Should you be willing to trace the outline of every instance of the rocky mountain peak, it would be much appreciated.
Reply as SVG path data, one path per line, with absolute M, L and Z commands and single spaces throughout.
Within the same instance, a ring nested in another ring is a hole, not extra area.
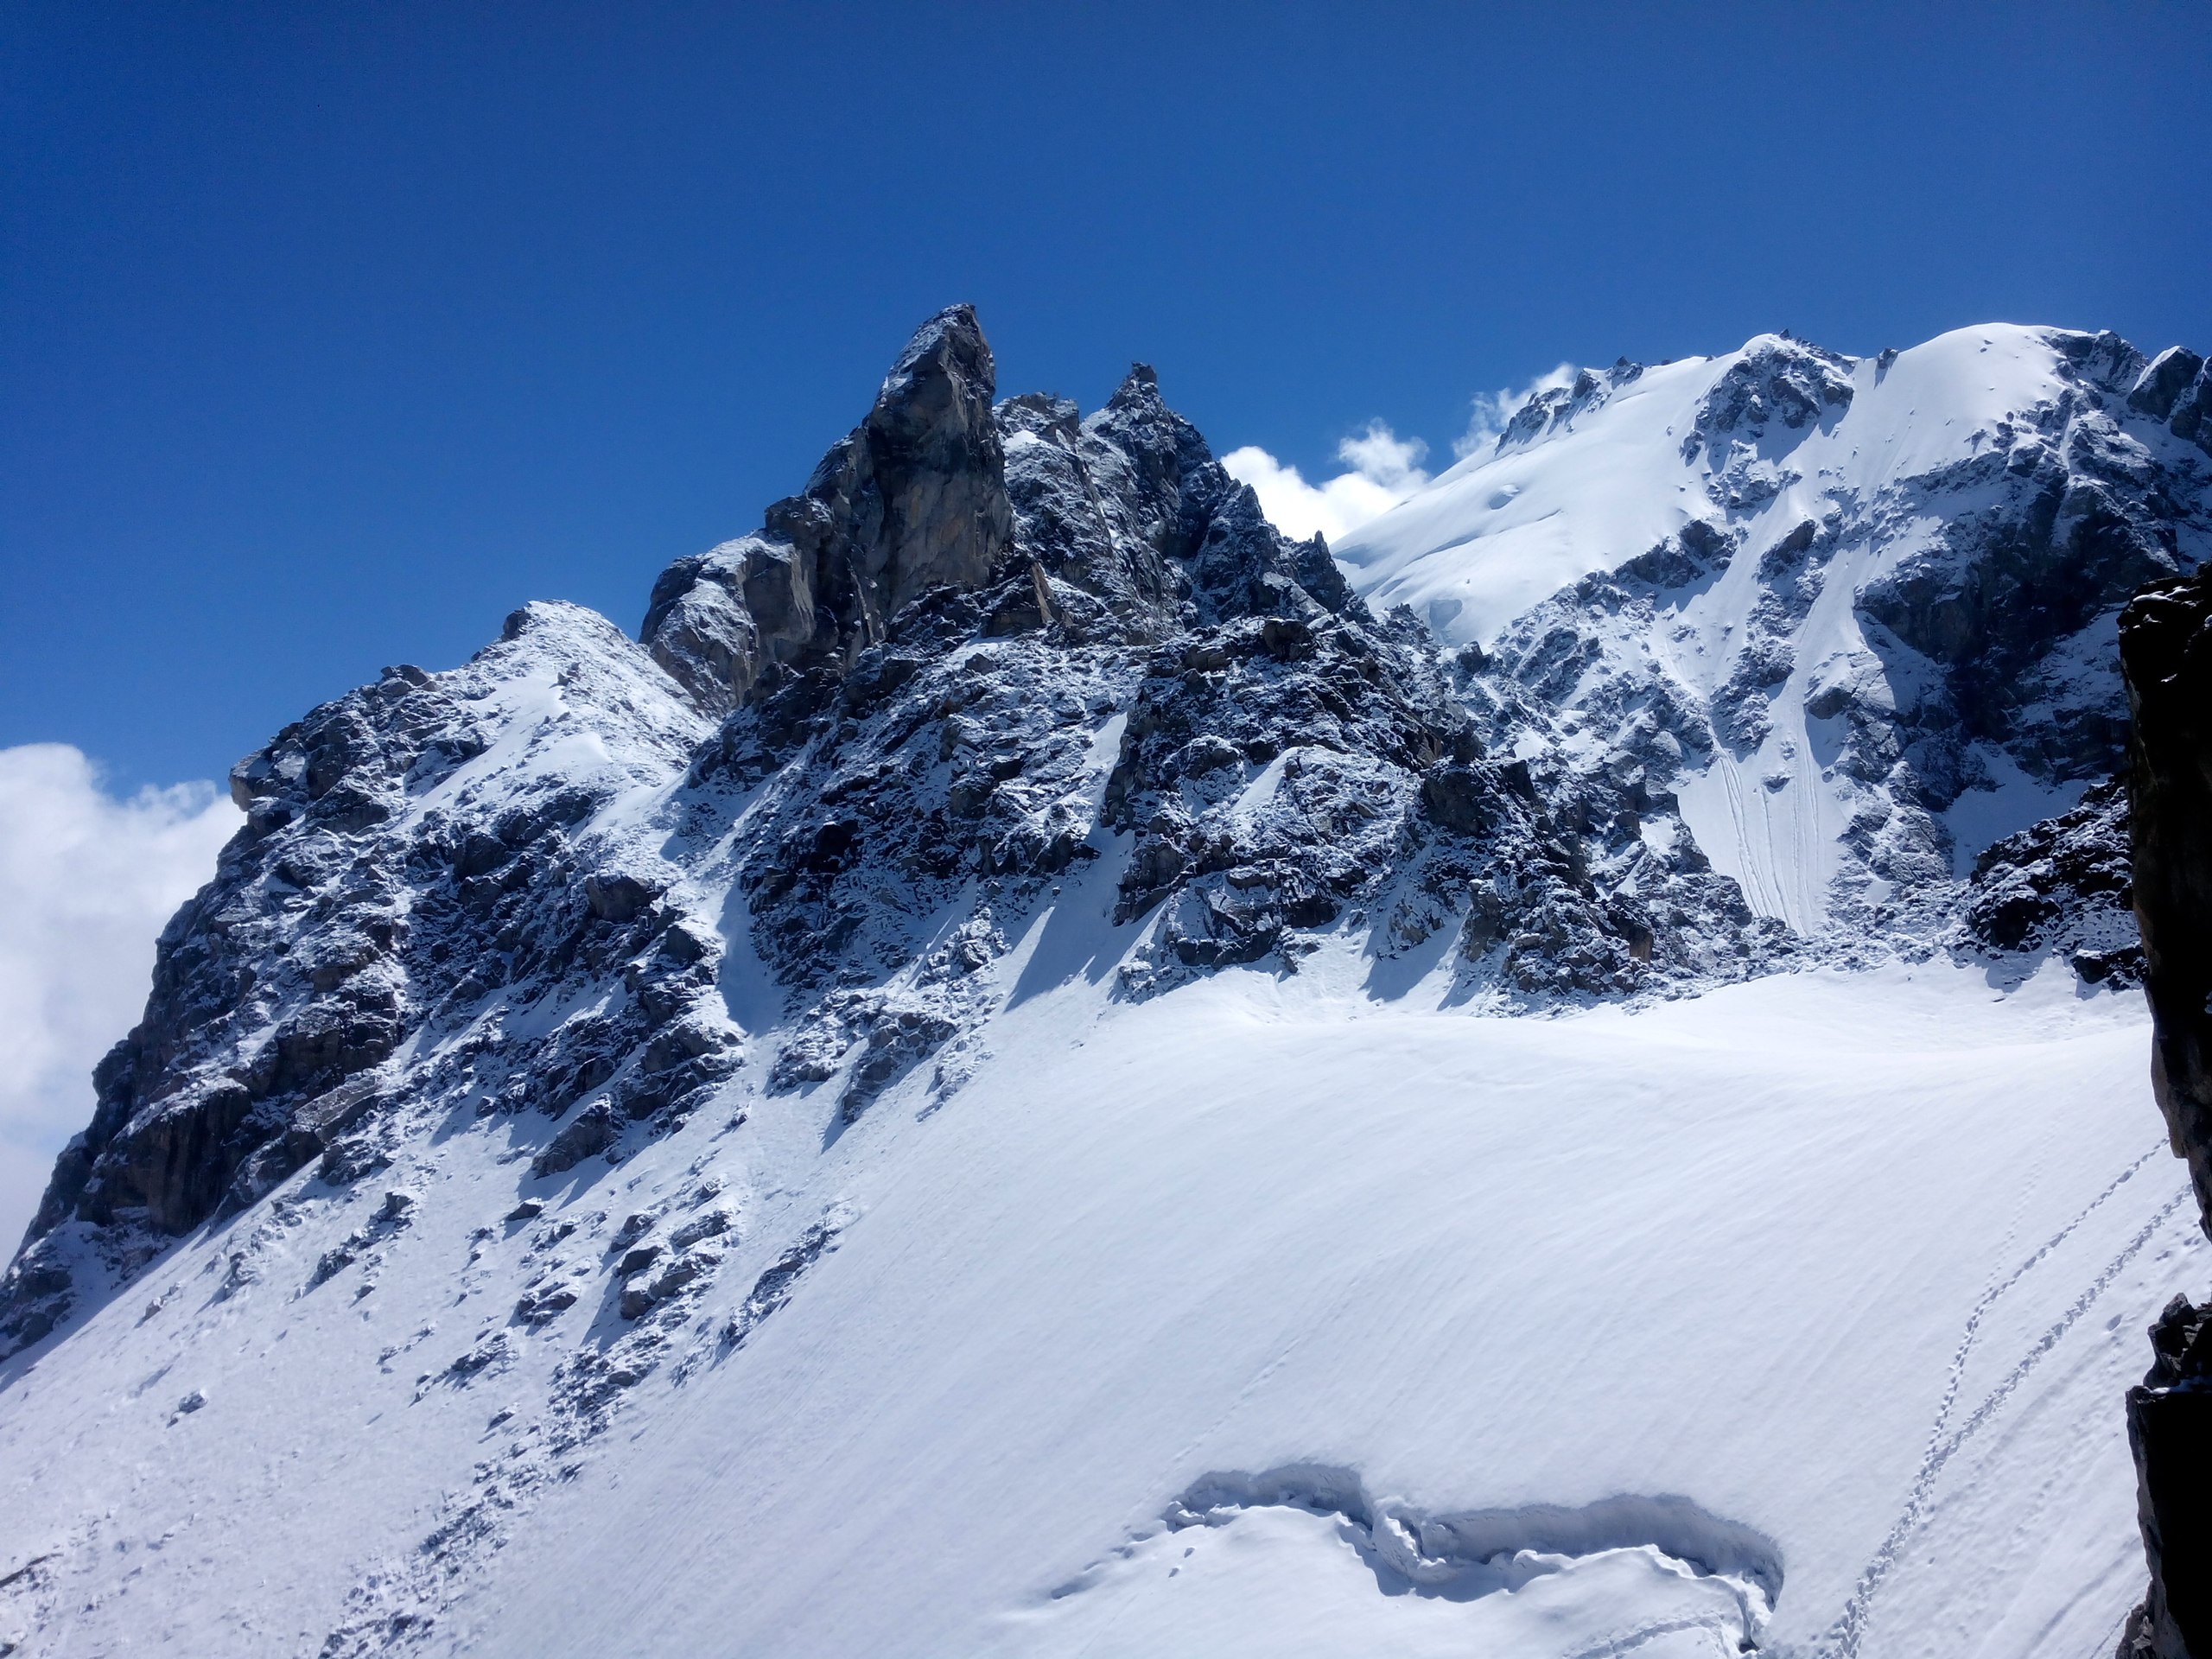
M 995 388 L 995 362 L 971 305 L 950 308 L 922 327 L 899 357 L 861 428 L 817 469 L 805 493 L 852 524 L 844 553 L 850 582 L 880 636 L 882 621 L 920 594 L 937 586 L 974 587 L 988 578 L 1011 530 L 1010 512 L 1004 495 L 1002 442 L 991 413 Z
M 823 455 L 802 493 L 771 505 L 760 531 L 672 564 L 655 584 L 640 636 L 649 651 L 705 710 L 717 714 L 747 701 L 766 669 L 848 665 L 856 652 L 883 639 L 891 617 L 918 594 L 938 587 L 975 588 L 988 579 L 1012 530 L 1001 438 L 992 411 L 995 365 L 971 306 L 944 310 L 915 334 L 888 373 L 865 421 Z

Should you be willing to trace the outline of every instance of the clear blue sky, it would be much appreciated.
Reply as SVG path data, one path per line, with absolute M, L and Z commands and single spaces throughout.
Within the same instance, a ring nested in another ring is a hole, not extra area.
M 217 774 L 286 721 L 395 661 L 453 664 L 528 597 L 578 599 L 632 626 L 665 560 L 747 529 L 858 416 L 909 327 L 953 299 L 979 303 L 1008 390 L 1052 389 L 1095 405 L 1136 357 L 1223 448 L 1250 442 L 1319 474 L 1341 436 L 1376 416 L 1445 448 L 1475 394 L 1555 364 L 1717 352 L 1771 327 L 1864 353 L 1990 317 L 2116 328 L 2145 346 L 2212 344 L 2212 8 L 2203 3 L 1421 7 L 271 4 L 13 3 L 0 32 L 0 744 L 60 739 L 108 763 L 118 785 Z

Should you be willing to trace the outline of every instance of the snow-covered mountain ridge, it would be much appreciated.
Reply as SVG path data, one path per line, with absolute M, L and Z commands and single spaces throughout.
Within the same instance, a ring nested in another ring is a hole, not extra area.
M 1957 342 L 1859 363 L 1777 337 L 1707 362 L 1590 375 L 1521 410 L 1501 441 L 1337 551 L 1280 536 L 1141 367 L 1101 411 L 997 390 L 981 327 L 958 307 L 916 334 L 865 419 L 756 532 L 669 567 L 637 641 L 576 607 L 531 605 L 462 669 L 397 669 L 289 727 L 233 774 L 250 822 L 162 938 L 148 1015 L 99 1068 L 99 1100 L 0 1291 L 0 1471 L 17 1517 L 0 1537 L 0 1638 L 36 1653 L 607 1650 L 952 1653 L 1602 1648 L 1887 1652 L 1967 1630 L 2000 1652 L 2116 1627 L 2140 1570 L 2113 1398 L 2137 1358 L 2132 1319 L 2201 1259 L 2139 1085 L 2140 1018 L 2126 1001 L 2125 863 L 2110 791 L 2036 826 L 2117 764 L 2111 670 L 2095 655 L 2138 572 L 2193 569 L 2212 524 L 2203 365 L 2090 335 L 1986 329 L 2002 375 Z M 2028 1515 L 2041 1554 L 1990 1541 Z
M 2176 347 L 2151 360 L 2114 336 L 1993 325 L 1956 331 L 1910 351 L 1852 359 L 1784 336 L 1761 336 L 1734 353 L 1645 368 L 1623 362 L 1529 401 L 1488 452 L 1471 456 L 1336 550 L 1371 602 L 1408 604 L 1444 636 L 1487 652 L 1502 674 L 1575 729 L 1567 748 L 1594 767 L 1637 765 L 1675 795 L 1681 819 L 1758 912 L 1815 933 L 1834 915 L 1862 930 L 1963 871 L 1988 842 L 2058 810 L 2115 770 L 2126 715 L 2113 642 L 2119 605 L 2147 582 L 2196 566 L 2212 549 L 2212 382 L 2196 354 Z

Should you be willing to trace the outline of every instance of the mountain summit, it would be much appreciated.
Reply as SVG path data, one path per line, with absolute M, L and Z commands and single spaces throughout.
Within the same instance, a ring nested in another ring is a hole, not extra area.
M 2116 1402 L 2138 1341 L 2125 1325 L 2204 1264 L 2183 1185 L 2142 1101 L 2125 817 L 2116 619 L 2128 594 L 2212 553 L 2212 371 L 2107 336 L 1993 326 L 1863 359 L 1767 335 L 1723 358 L 1586 372 L 1523 405 L 1497 440 L 1338 549 L 1281 536 L 1140 365 L 1102 410 L 998 388 L 976 315 L 956 306 L 923 325 L 859 423 L 753 531 L 667 568 L 636 639 L 575 606 L 531 604 L 460 669 L 397 667 L 289 727 L 232 775 L 247 823 L 162 937 L 146 1017 L 99 1065 L 95 1118 L 68 1148 L 0 1292 L 0 1653 L 593 1652 L 944 1653 L 1725 1650 L 1916 1652 L 1944 1633 L 2005 1654 L 2114 1637 L 2141 1558 Z

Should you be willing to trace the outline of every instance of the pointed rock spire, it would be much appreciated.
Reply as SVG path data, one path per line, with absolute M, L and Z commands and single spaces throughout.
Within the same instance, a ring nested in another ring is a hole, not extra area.
M 640 636 L 658 662 L 708 710 L 719 713 L 745 701 L 767 666 L 843 665 L 860 649 L 882 638 L 900 607 L 936 587 L 974 588 L 988 582 L 1013 532 L 1002 442 L 992 414 L 995 365 L 972 305 L 944 309 L 921 326 L 896 359 L 864 422 L 824 455 L 803 493 L 772 505 L 760 531 L 670 566 L 657 583 Z

